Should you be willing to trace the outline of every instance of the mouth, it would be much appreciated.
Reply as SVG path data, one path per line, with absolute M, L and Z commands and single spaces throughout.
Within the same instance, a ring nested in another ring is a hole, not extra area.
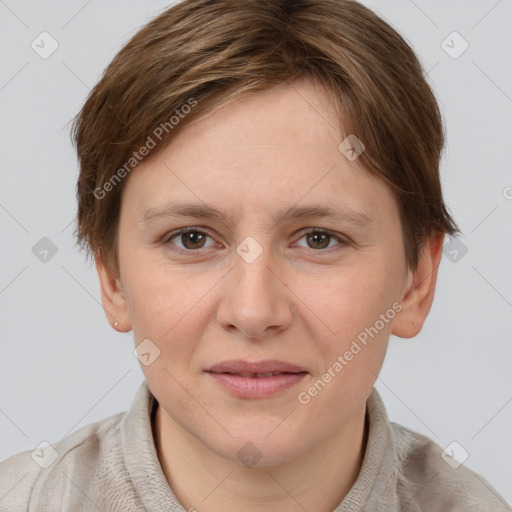
M 221 373 L 225 374 L 232 375 L 249 378 L 262 378 L 273 377 L 277 375 L 304 373 L 302 372 L 280 372 L 258 373 L 240 373 L 224 372 L 220 372 Z M 219 373 L 219 372 L 211 372 L 212 373 Z
M 257 364 L 239 360 L 235 361 L 227 361 L 213 366 L 206 371 L 223 390 L 238 398 L 252 399 L 268 397 L 284 391 L 298 384 L 309 372 L 302 367 L 281 361 L 264 361 Z
M 272 374 L 295 373 L 307 372 L 305 368 L 288 362 L 277 360 L 267 360 L 259 362 L 250 362 L 242 360 L 229 360 L 211 366 L 207 371 L 213 373 L 226 373 L 245 376 L 245 377 L 262 376 L 272 376 Z

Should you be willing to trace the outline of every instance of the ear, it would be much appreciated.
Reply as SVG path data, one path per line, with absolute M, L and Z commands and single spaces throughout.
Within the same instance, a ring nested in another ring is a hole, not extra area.
M 103 306 L 107 319 L 114 329 L 120 332 L 127 332 L 132 329 L 131 322 L 125 297 L 122 289 L 120 280 L 111 274 L 104 264 L 100 257 L 96 254 L 95 259 L 96 267 L 100 283 L 101 291 L 101 297 Z
M 393 325 L 391 333 L 399 337 L 406 338 L 411 338 L 417 335 L 420 331 L 432 305 L 437 277 L 437 273 L 442 255 L 442 251 L 444 236 L 443 232 L 432 236 L 426 241 L 418 257 L 418 265 L 416 269 L 408 271 L 408 275 L 404 289 L 404 295 L 401 301 L 403 308 L 396 317 Z

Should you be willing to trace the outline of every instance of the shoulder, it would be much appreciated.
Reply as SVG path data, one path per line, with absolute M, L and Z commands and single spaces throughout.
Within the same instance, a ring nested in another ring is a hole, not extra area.
M 390 422 L 396 444 L 399 471 L 398 478 L 398 494 L 402 508 L 418 512 L 434 510 L 440 510 L 452 512 L 486 512 L 490 510 L 497 512 L 508 512 L 512 510 L 501 496 L 492 487 L 486 479 L 462 464 L 460 464 L 431 439 L 394 422 Z
M 93 475 L 101 461 L 120 448 L 120 423 L 126 413 L 123 412 L 84 427 L 55 443 L 42 443 L 32 450 L 24 451 L 14 455 L 0 463 L 0 509 L 15 512 L 27 511 L 31 503 L 38 502 L 43 494 L 46 505 L 50 505 L 48 496 L 54 495 L 60 507 L 63 490 L 69 487 L 69 483 L 75 480 L 86 480 Z

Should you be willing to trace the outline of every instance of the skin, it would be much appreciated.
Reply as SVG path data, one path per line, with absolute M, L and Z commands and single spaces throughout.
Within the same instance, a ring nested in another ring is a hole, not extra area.
M 153 427 L 158 456 L 171 487 L 184 507 L 205 511 L 261 511 L 270 509 L 332 511 L 349 491 L 360 470 L 366 447 L 365 405 L 383 363 L 390 334 L 411 338 L 419 332 L 431 307 L 444 235 L 432 236 L 423 247 L 416 270 L 407 268 L 397 201 L 390 187 L 364 170 L 358 160 L 349 161 L 337 148 L 345 137 L 331 97 L 323 88 L 303 80 L 235 101 L 186 128 L 154 158 L 142 162 L 130 175 L 123 193 L 119 231 L 119 279 L 109 274 L 100 260 L 96 260 L 104 308 L 110 322 L 119 321 L 118 331 L 133 330 L 135 345 L 149 337 L 161 353 L 149 366 L 141 365 L 149 387 L 159 403 Z M 212 365 L 230 359 L 257 361 L 277 358 L 303 367 L 309 372 L 299 385 L 268 398 L 240 399 L 229 394 L 203 371 Z M 397 300 L 403 308 L 306 406 L 298 402 L 297 393 L 308 389 L 349 347 L 358 334 L 374 324 Z M 212 205 L 227 212 L 228 220 L 182 217 L 162 217 L 150 224 L 141 221 L 146 210 L 159 207 L 172 200 Z M 358 224 L 345 219 L 315 218 L 275 222 L 271 216 L 284 207 L 325 204 L 340 212 L 361 212 L 369 218 Z M 247 236 L 254 237 L 263 252 L 250 264 L 235 251 Z M 249 468 L 236 455 L 248 441 L 262 454 L 257 464 Z M 192 243 L 171 233 L 184 226 L 209 231 L 209 235 Z M 305 235 L 309 228 L 331 231 L 335 236 L 322 238 Z

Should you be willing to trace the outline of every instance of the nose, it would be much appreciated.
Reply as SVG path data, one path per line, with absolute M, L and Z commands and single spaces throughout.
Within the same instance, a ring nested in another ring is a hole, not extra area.
M 250 258 L 244 258 L 243 252 L 235 254 L 233 260 L 233 268 L 227 275 L 223 285 L 221 302 L 217 312 L 219 324 L 225 329 L 232 332 L 239 331 L 244 337 L 259 339 L 275 335 L 289 327 L 292 320 L 292 311 L 290 300 L 291 294 L 286 282 L 286 270 L 284 264 L 279 264 L 272 256 L 270 248 L 265 248 L 253 262 Z

